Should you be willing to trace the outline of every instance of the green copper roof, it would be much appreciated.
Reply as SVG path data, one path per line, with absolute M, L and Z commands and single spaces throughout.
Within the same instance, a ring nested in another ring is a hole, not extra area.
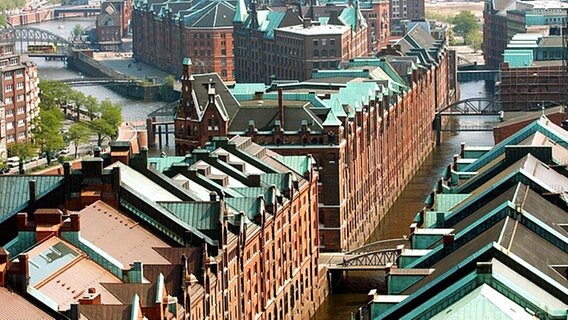
M 191 226 L 199 230 L 215 230 L 219 228 L 220 210 L 220 206 L 219 202 L 163 202 L 158 203 L 169 211 L 179 219 Z
M 167 157 L 156 157 L 148 158 L 148 164 L 158 171 L 158 172 L 162 172 L 166 170 L 172 166 L 173 164 L 178 163 L 185 162 L 183 161 L 187 158 L 183 156 L 169 156 Z
M 303 176 L 305 172 L 309 171 L 311 166 L 311 159 L 306 156 L 283 156 L 278 155 L 276 159 L 288 167 L 292 169 L 297 173 Z
M 241 198 L 229 198 L 225 199 L 225 202 L 229 207 L 238 212 L 244 212 L 249 220 L 253 220 L 260 212 L 261 208 L 261 201 L 257 198 L 243 197 Z
M 325 126 L 341 126 L 342 124 L 340 120 L 338 119 L 333 110 L 331 108 L 325 120 L 322 125 Z
M 183 60 L 183 65 L 190 65 L 191 63 L 191 59 L 187 57 L 186 56 Z
M 466 199 L 471 195 L 469 194 L 436 194 L 435 205 L 435 209 L 433 210 L 440 211 L 448 211 L 455 207 L 456 205 L 460 203 Z
M 245 197 L 256 198 L 261 195 L 264 196 L 265 200 L 267 200 L 270 194 L 270 192 L 271 188 L 265 187 L 237 187 L 235 188 L 231 188 L 232 190 L 237 192 L 243 196 Z
M 288 177 L 287 179 L 288 174 L 286 173 L 269 173 L 265 174 L 261 174 L 261 182 L 265 184 L 267 186 L 275 185 L 280 191 L 282 191 L 287 188 L 288 188 Z
M 235 14 L 232 21 L 234 23 L 244 23 L 246 19 L 248 16 L 246 5 L 244 1 L 245 0 L 238 0 L 237 5 L 235 10 Z
M 36 198 L 38 199 L 42 197 L 59 186 L 63 184 L 63 176 L 0 176 L 0 223 L 3 222 L 27 207 L 29 199 L 29 181 L 34 180 L 36 181 Z
M 532 315 L 525 311 L 525 309 L 487 284 L 483 284 L 453 304 L 441 311 L 430 319 L 437 320 L 441 319 L 450 320 L 458 319 L 462 320 L 475 319 L 499 320 L 504 319 L 535 319 Z

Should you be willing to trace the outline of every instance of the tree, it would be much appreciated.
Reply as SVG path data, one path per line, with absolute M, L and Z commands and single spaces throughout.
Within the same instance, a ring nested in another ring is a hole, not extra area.
M 78 39 L 81 35 L 83 33 L 84 29 L 80 24 L 76 24 L 71 32 L 71 38 L 74 39 Z
M 62 103 L 66 103 L 71 100 L 74 90 L 68 85 L 55 80 L 43 80 L 39 82 L 40 94 L 41 107 L 45 109 L 49 109 L 57 107 Z
M 62 149 L 66 146 L 61 132 L 64 117 L 62 112 L 57 107 L 52 109 L 40 109 L 39 120 L 35 122 L 35 127 L 33 131 L 35 144 L 39 148 L 41 152 L 46 154 L 47 164 L 51 165 L 51 157 L 55 151 Z
M 78 154 L 78 146 L 89 141 L 89 139 L 91 132 L 90 128 L 86 124 L 82 123 L 75 123 L 70 126 L 68 134 L 68 140 L 74 143 L 74 157 L 77 158 Z
M 5 14 L 1 13 L 0 14 L 0 27 L 6 27 L 7 23 L 7 18 Z
M 97 134 L 98 145 L 101 146 L 104 139 L 108 137 L 108 138 L 112 139 L 116 138 L 118 132 L 118 128 L 122 122 L 122 109 L 119 105 L 111 103 L 108 99 L 100 103 L 100 118 L 95 119 L 91 121 L 89 126 L 93 132 Z
M 24 175 L 24 162 L 34 156 L 36 150 L 34 144 L 27 142 L 29 143 L 16 143 L 8 146 L 8 153 L 11 158 L 15 156 L 19 157 L 19 173 Z
M 455 33 L 457 35 L 465 38 L 466 34 L 467 34 L 473 31 L 479 31 L 479 24 L 476 18 L 472 12 L 468 11 L 462 11 L 454 17 L 453 22 L 454 25 L 453 30 Z
M 483 37 L 482 32 L 481 32 L 477 30 L 473 30 L 466 34 L 464 38 L 465 44 L 469 45 L 472 48 L 476 51 L 480 50 L 483 42 Z

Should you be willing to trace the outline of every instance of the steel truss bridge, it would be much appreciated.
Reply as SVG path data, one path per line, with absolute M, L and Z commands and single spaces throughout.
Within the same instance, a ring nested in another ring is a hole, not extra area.
M 14 42 L 21 53 L 25 53 L 32 57 L 61 58 L 67 58 L 71 44 L 67 39 L 48 31 L 38 28 L 27 26 L 20 26 L 18 27 L 9 27 L 0 29 L 0 38 L 8 39 Z M 26 52 L 29 44 L 52 44 L 56 46 L 57 51 L 53 53 L 44 53 L 36 52 L 32 53 Z
M 409 240 L 404 237 L 399 239 L 392 239 L 375 242 L 345 253 L 321 253 L 323 261 L 327 260 L 327 267 L 329 271 L 360 271 L 383 270 L 388 270 L 391 266 L 396 264 L 404 246 L 408 246 Z
M 478 117 L 483 116 L 487 116 L 495 118 L 502 118 L 503 115 L 499 101 L 494 99 L 486 98 L 468 98 L 456 102 L 442 109 L 437 112 L 433 122 L 433 129 L 436 133 L 436 143 L 438 146 L 441 142 L 441 132 L 472 131 L 492 131 L 494 126 L 495 121 L 487 123 L 481 124 L 476 123 L 472 124 L 463 124 L 465 123 L 456 124 L 457 121 L 451 121 L 445 127 L 442 120 L 443 117 L 461 117 L 462 122 L 468 122 L 463 120 L 464 117 L 473 116 Z

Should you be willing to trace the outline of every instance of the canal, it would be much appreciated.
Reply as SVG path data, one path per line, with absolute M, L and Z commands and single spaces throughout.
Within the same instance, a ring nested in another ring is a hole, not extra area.
M 416 213 L 422 209 L 424 199 L 440 176 L 444 169 L 452 159 L 453 155 L 459 152 L 460 145 L 463 141 L 468 145 L 493 145 L 493 137 L 491 132 L 457 132 L 445 134 L 443 144 L 436 148 L 424 162 L 414 177 L 371 236 L 368 242 L 384 239 L 398 238 L 408 234 L 409 226 Z M 348 319 L 363 304 L 367 302 L 367 293 L 366 289 L 370 286 L 377 287 L 382 286 L 384 279 L 381 275 L 366 273 L 354 273 L 349 275 L 348 281 L 338 287 L 317 312 L 315 319 L 322 320 Z M 154 102 L 135 100 L 124 97 L 103 86 L 76 87 L 75 89 L 85 94 L 94 96 L 100 99 L 108 99 L 114 103 L 119 103 L 123 108 L 123 118 L 127 121 L 146 119 L 147 114 L 165 105 L 165 102 Z M 80 73 L 67 69 L 63 62 L 55 61 L 47 61 L 37 58 L 32 60 L 37 63 L 41 79 L 64 79 L 86 77 Z M 47 30 L 64 37 L 68 38 L 74 26 L 78 24 L 85 28 L 94 27 L 94 17 L 88 17 L 44 22 L 33 26 Z M 479 97 L 489 97 L 493 95 L 493 86 L 488 86 L 482 81 L 460 84 L 461 99 Z M 470 125 L 480 124 L 487 121 L 487 117 L 479 117 L 469 116 L 458 120 L 461 124 Z M 165 147 L 163 151 L 173 155 L 174 150 L 173 146 Z M 150 150 L 154 154 L 158 154 L 160 150 Z
M 444 135 L 442 144 L 433 150 L 431 154 L 424 162 L 413 178 L 387 213 L 368 241 L 369 243 L 379 240 L 395 238 L 399 238 L 409 233 L 409 227 L 414 217 L 424 206 L 424 199 L 431 191 L 434 185 L 439 179 L 443 171 L 452 159 L 454 154 L 459 153 L 460 146 L 463 141 L 468 145 L 479 145 L 490 146 L 494 144 L 492 132 L 455 132 Z M 384 287 L 384 277 L 381 273 L 361 272 L 350 272 L 347 280 L 336 288 L 316 314 L 315 319 L 320 320 L 350 319 L 351 314 L 356 312 L 359 307 L 367 302 L 367 288 L 372 287 Z M 484 81 L 464 83 L 460 85 L 461 99 L 469 98 L 488 97 L 493 96 L 493 86 L 486 85 Z M 459 124 L 470 125 L 478 125 L 497 120 L 486 117 L 469 116 L 458 118 Z
M 145 120 L 150 112 L 162 107 L 166 104 L 165 102 L 155 101 L 157 102 L 136 100 L 125 97 L 104 86 L 98 85 L 96 86 L 84 86 L 73 88 L 87 95 L 91 95 L 100 100 L 107 99 L 122 106 L 123 114 L 123 120 L 128 121 Z M 79 78 L 83 77 L 87 78 L 89 77 L 73 70 L 67 69 L 66 64 L 60 61 L 47 61 L 42 58 L 31 58 L 38 66 L 38 72 L 40 79 L 60 80 L 65 79 Z M 31 26 L 44 29 L 65 38 L 69 38 L 72 30 L 76 24 L 85 29 L 94 27 L 95 21 L 95 17 L 80 17 L 78 18 L 70 18 L 54 21 L 48 21 L 37 24 L 29 25 Z M 171 145 L 163 148 L 165 152 L 172 155 L 175 153 L 173 135 L 169 140 Z M 149 151 L 153 154 L 159 154 L 161 150 L 155 149 Z

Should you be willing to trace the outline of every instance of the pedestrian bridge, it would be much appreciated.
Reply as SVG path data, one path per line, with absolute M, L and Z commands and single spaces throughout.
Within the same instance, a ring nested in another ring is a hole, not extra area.
M 135 84 L 139 83 L 139 80 L 133 79 L 123 79 L 101 78 L 74 78 L 70 79 L 64 79 L 59 81 L 73 87 L 82 86 L 110 85 L 128 85 Z
M 461 82 L 479 81 L 483 80 L 496 82 L 499 76 L 500 70 L 493 70 L 485 69 L 485 65 L 471 64 L 462 64 L 458 66 L 457 77 L 458 75 L 458 81 Z
M 386 270 L 396 263 L 404 247 L 409 245 L 409 240 L 404 237 L 399 239 L 393 239 L 378 241 L 345 253 L 320 253 L 320 259 L 321 263 L 325 263 L 329 271 L 373 271 Z

